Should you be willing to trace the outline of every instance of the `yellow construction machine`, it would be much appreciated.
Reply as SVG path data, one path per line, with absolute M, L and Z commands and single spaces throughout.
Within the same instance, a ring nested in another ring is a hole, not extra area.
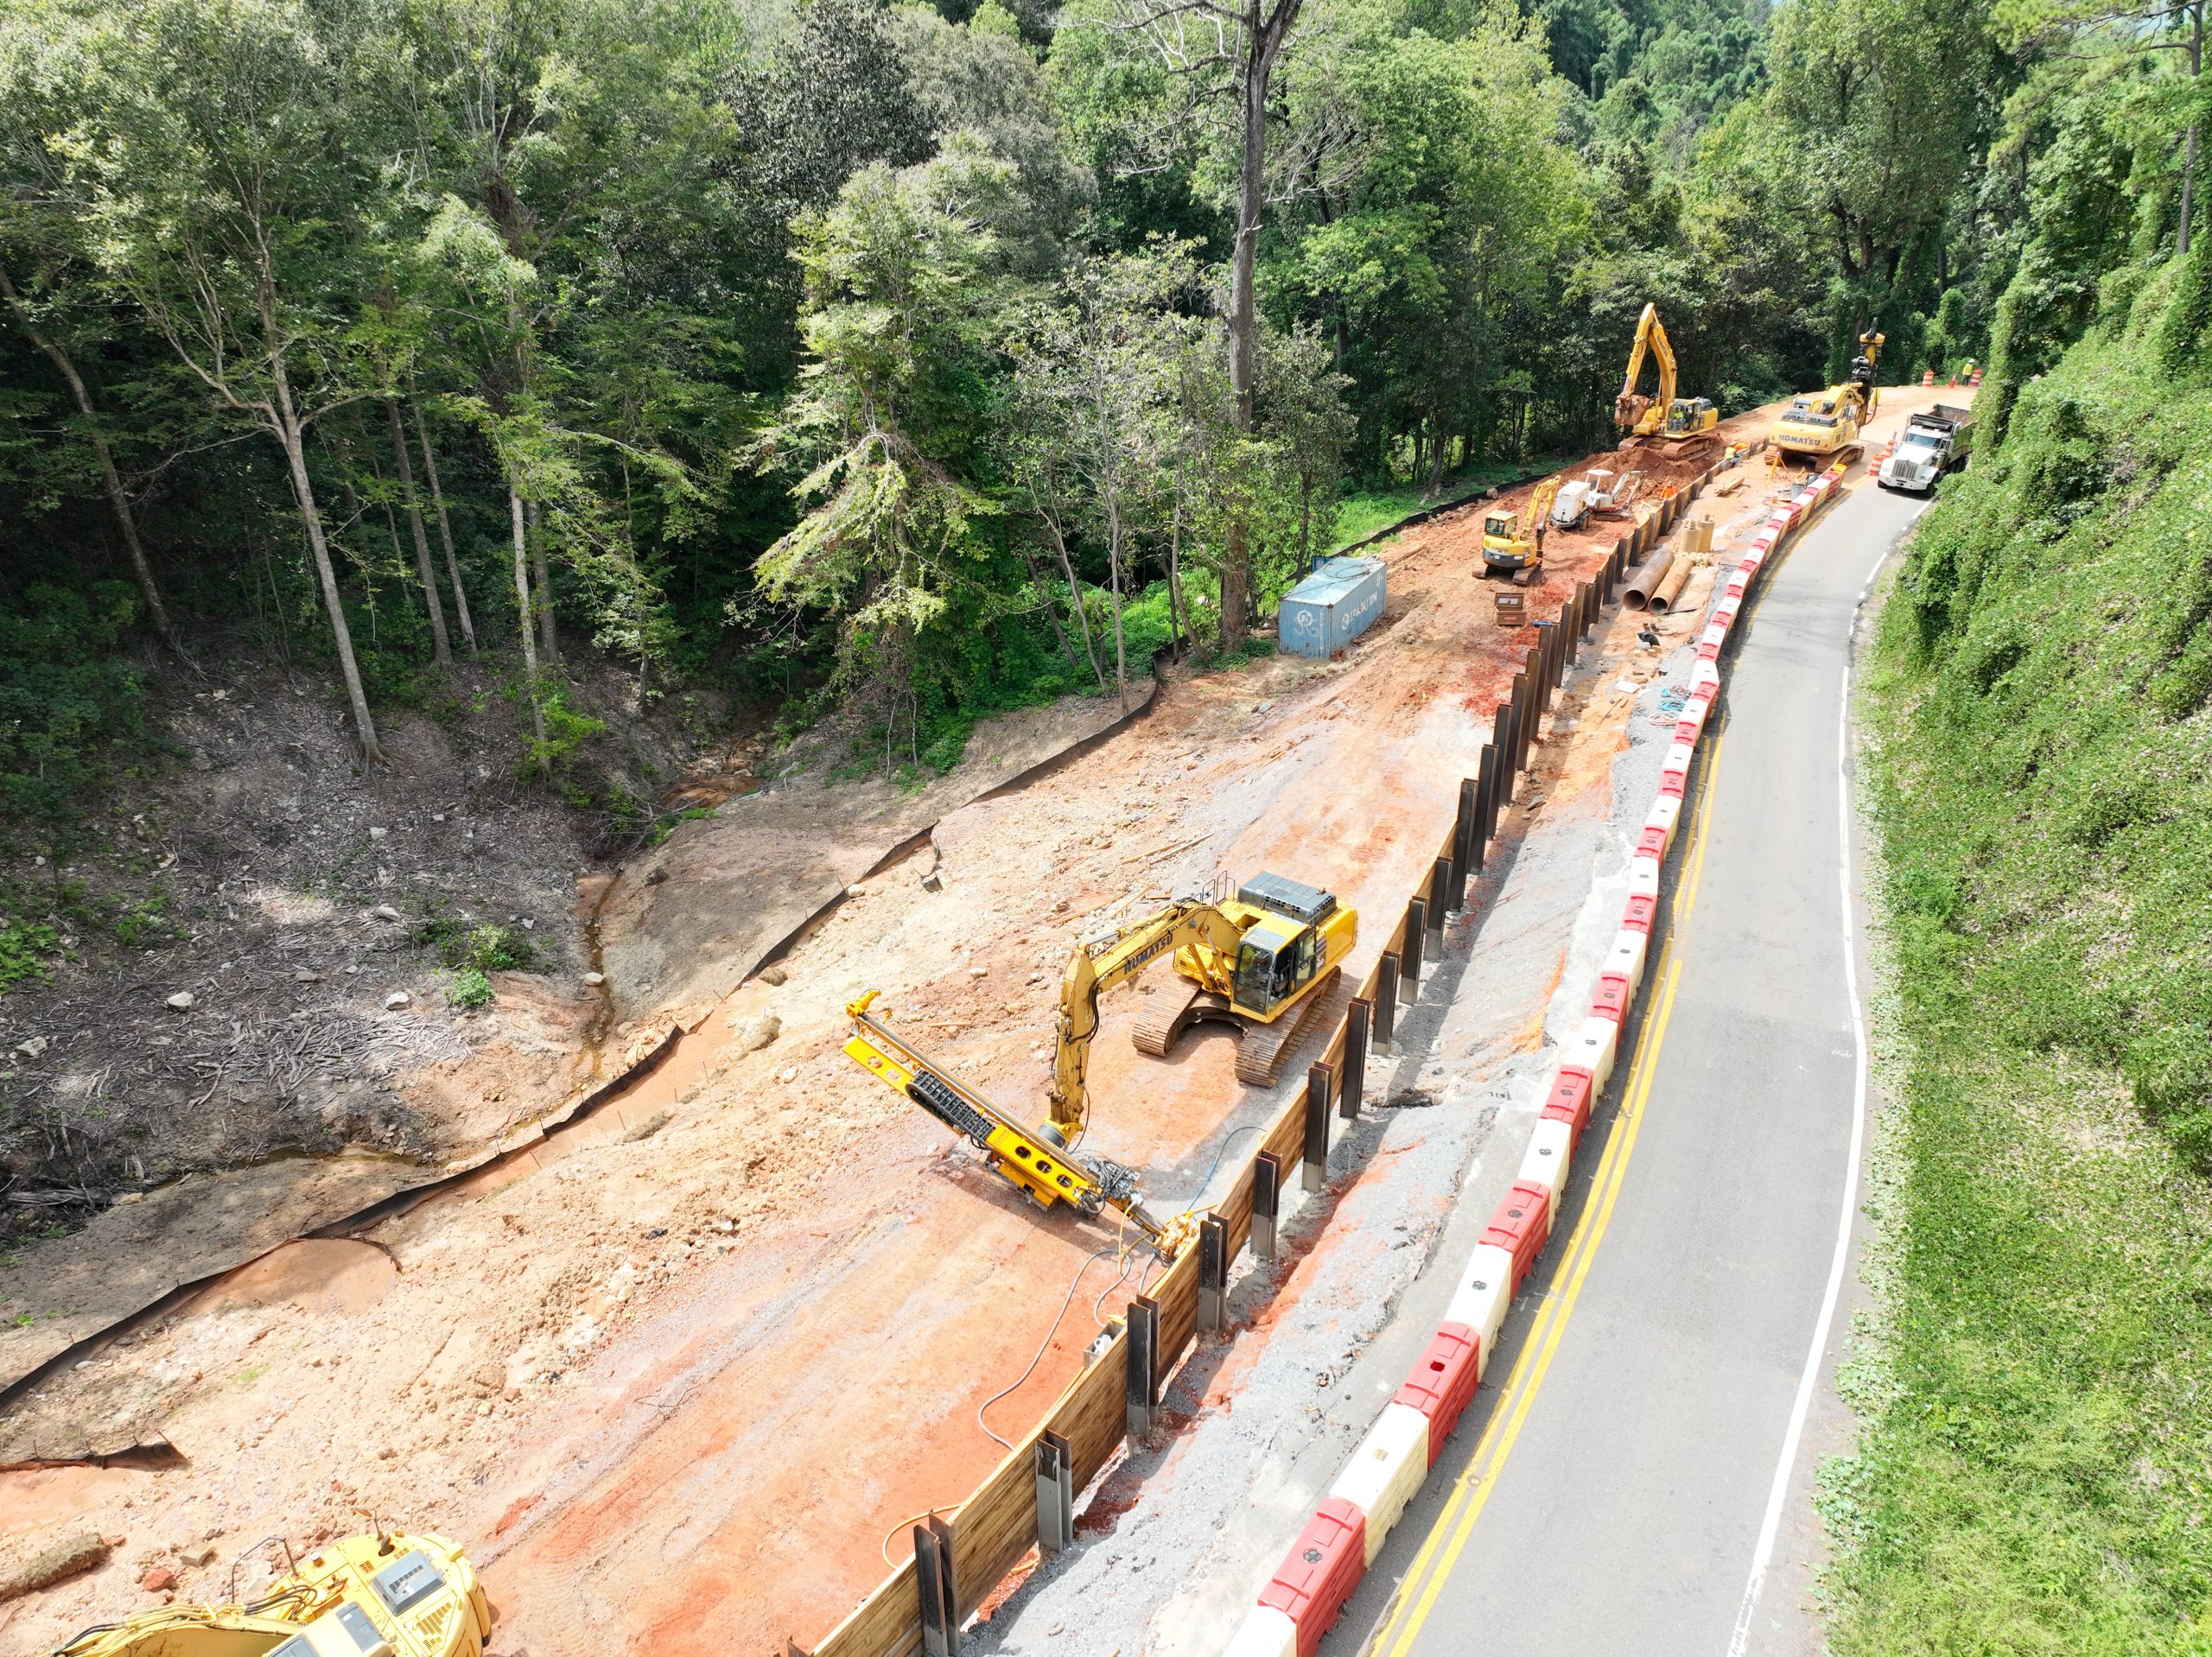
M 1624 448 L 1657 444 L 1678 453 L 1718 442 L 1707 435 L 1718 425 L 1718 410 L 1709 399 L 1677 397 L 1676 361 L 1670 341 L 1656 314 L 1656 304 L 1647 302 L 1637 325 L 1621 392 L 1615 401 L 1614 417 L 1617 426 L 1630 435 L 1620 446 Z M 1645 397 L 1636 389 L 1648 349 L 1657 363 L 1658 382 L 1655 396 Z
M 1263 873 L 1240 888 L 1234 899 L 1194 897 L 1177 900 L 1134 925 L 1077 948 L 1063 974 L 1050 1121 L 1031 1129 L 913 1046 L 870 1012 L 876 991 L 848 1005 L 855 1026 L 843 1049 L 849 1057 L 984 1152 L 988 1166 L 1045 1209 L 1064 1202 L 1088 1216 L 1112 1206 L 1144 1232 L 1164 1257 L 1173 1258 L 1190 1235 L 1187 1216 L 1163 1222 L 1146 1210 L 1135 1171 L 1077 1149 L 1089 1114 L 1088 1056 L 1100 1024 L 1097 997 L 1171 952 L 1182 984 L 1166 991 L 1138 1021 L 1132 1040 L 1141 1051 L 1161 1056 L 1191 1023 L 1224 1021 L 1239 1032 L 1236 1076 L 1251 1085 L 1268 1085 L 1283 1054 L 1326 1002 L 1357 936 L 1357 913 L 1318 888 Z
M 472 1568 L 456 1546 L 435 1535 L 374 1534 L 355 1536 L 327 1545 L 302 1564 L 287 1556 L 287 1570 L 263 1595 L 250 1603 L 214 1605 L 170 1604 L 86 1630 L 60 1648 L 54 1657 L 479 1657 L 492 1623 L 489 1604 Z
M 1541 480 L 1520 513 L 1496 510 L 1484 517 L 1483 542 L 1483 564 L 1477 575 L 1485 578 L 1496 573 L 1524 584 L 1533 584 L 1541 575 L 1543 540 L 1560 486 L 1556 476 Z
M 1825 390 L 1796 397 L 1777 422 L 1770 436 L 1776 462 L 1823 466 L 1840 460 L 1856 461 L 1863 454 L 1859 430 L 1878 409 L 1879 392 L 1873 378 L 1885 335 L 1872 331 L 1859 335 L 1860 353 L 1853 359 L 1847 381 Z
M 1078 947 L 1064 974 L 1053 1101 L 1054 1121 L 1080 1127 L 1087 1111 L 1086 1070 L 1089 1045 L 1097 1028 L 1096 997 L 1172 949 L 1181 981 L 1158 991 L 1132 1031 L 1132 1043 L 1141 1052 L 1165 1057 L 1179 1034 L 1195 1022 L 1226 1023 L 1238 1033 L 1236 1076 L 1249 1086 L 1272 1086 L 1281 1056 L 1322 1010 L 1357 938 L 1357 913 L 1318 888 L 1263 872 L 1240 887 L 1233 900 L 1182 899 L 1124 931 L 1096 952 Z

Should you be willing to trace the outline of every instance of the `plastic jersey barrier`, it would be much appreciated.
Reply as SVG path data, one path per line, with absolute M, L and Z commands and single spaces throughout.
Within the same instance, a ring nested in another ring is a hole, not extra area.
M 1573 1134 L 1567 1124 L 1539 1118 L 1517 1174 L 1517 1184 L 1543 1186 L 1550 1209 L 1556 1209 L 1566 1183 Z
M 1420 1410 L 1392 1401 L 1343 1467 L 1330 1489 L 1329 1496 L 1349 1502 L 1363 1514 L 1363 1569 L 1371 1565 L 1383 1541 L 1421 1482 L 1433 1457 L 1429 1442 L 1430 1418 Z
M 1476 1331 L 1484 1363 L 1493 1348 L 1515 1288 L 1514 1257 L 1510 1250 L 1485 1241 L 1472 1250 L 1469 1262 L 1446 1313 L 1446 1322 L 1462 1324 Z
M 1579 1144 L 1580 1137 L 1588 1121 L 1592 1103 L 1592 1082 L 1588 1072 L 1574 1068 L 1563 1068 L 1556 1073 L 1540 1116 L 1541 1120 L 1562 1122 L 1570 1128 L 1571 1146 Z
M 1618 1025 L 1624 1021 L 1634 990 L 1624 975 L 1609 973 L 1601 975 L 1592 997 L 1590 1012 L 1592 1017 L 1609 1019 Z
M 1482 1373 L 1484 1344 L 1478 1330 L 1465 1324 L 1447 1321 L 1441 1323 L 1394 1398 L 1394 1404 L 1420 1412 L 1427 1420 L 1427 1439 L 1431 1466 L 1474 1394 Z
M 1649 932 L 1623 925 L 1601 965 L 1601 975 L 1618 975 L 1626 979 L 1632 988 L 1640 986 L 1648 949 Z
M 1501 1200 L 1482 1236 L 1483 1242 L 1509 1253 L 1512 1263 L 1511 1288 L 1516 1292 L 1549 1236 L 1551 1198 L 1547 1188 L 1522 1179 Z
M 1280 1610 L 1296 1625 L 1298 1657 L 1311 1657 L 1365 1571 L 1364 1515 L 1352 1504 L 1337 1496 L 1325 1497 L 1260 1597 L 1260 1604 Z

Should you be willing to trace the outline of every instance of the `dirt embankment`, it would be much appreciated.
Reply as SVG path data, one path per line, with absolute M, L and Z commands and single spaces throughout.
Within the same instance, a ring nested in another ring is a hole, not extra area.
M 1352 968 L 1363 971 L 1451 812 L 1529 633 L 1500 633 L 1474 568 L 1479 507 L 1386 546 L 1392 594 L 1384 618 L 1342 663 L 1281 659 L 1170 687 L 1148 716 L 1029 787 L 943 810 L 933 842 L 874 877 L 805 933 L 778 971 L 728 992 L 665 1066 L 602 1113 L 359 1239 L 397 1269 L 322 1300 L 327 1261 L 243 1293 L 236 1279 L 39 1393 L 41 1419 L 134 1421 L 174 1444 L 185 1465 L 0 1473 L 0 1491 L 27 1540 L 60 1520 L 130 1537 L 114 1566 L 39 1597 L 21 1616 L 26 1641 L 137 1603 L 136 1560 L 181 1560 L 180 1593 L 218 1592 L 232 1553 L 273 1528 L 305 1539 L 352 1528 L 361 1509 L 454 1534 L 481 1561 L 504 1617 L 498 1652 L 718 1651 L 817 1638 L 884 1570 L 877 1540 L 915 1511 L 958 1500 L 1002 1452 L 982 1422 L 1013 1435 L 1076 1369 L 1084 1342 L 1147 1271 L 1105 1228 L 1041 1222 L 936 1127 L 841 1056 L 846 1000 L 877 987 L 898 1023 L 1013 1109 L 1041 1114 L 1053 995 L 1073 936 L 1198 881 L 1268 869 L 1331 887 L 1370 917 Z M 1264 1114 L 1281 1093 L 1238 1086 L 1227 1035 L 1190 1036 L 1166 1062 L 1139 1058 L 1126 1036 L 1142 985 L 1108 1000 L 1088 1148 L 1140 1168 L 1162 1208 L 1189 1198 L 1227 1133 Z M 729 841 L 697 824 L 626 927 L 671 928 L 656 989 L 689 1000 L 715 992 L 713 956 L 791 895 L 756 891 L 764 862 L 729 863 Z M 1621 530 L 1555 535 L 1531 613 L 1548 616 Z

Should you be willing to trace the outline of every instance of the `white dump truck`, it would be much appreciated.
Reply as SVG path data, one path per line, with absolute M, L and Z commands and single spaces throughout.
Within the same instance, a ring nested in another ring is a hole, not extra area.
M 1882 462 L 1877 475 L 1881 486 L 1922 493 L 1931 492 L 1942 473 L 1964 464 L 1971 430 L 1971 410 L 1967 408 L 1937 403 L 1929 409 L 1912 415 L 1892 454 Z

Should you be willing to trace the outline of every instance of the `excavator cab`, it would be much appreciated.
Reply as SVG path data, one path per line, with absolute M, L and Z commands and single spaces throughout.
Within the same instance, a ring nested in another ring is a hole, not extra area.
M 1315 927 L 1269 913 L 1247 930 L 1239 947 L 1234 975 L 1234 1000 L 1237 1007 L 1264 1017 L 1310 984 L 1319 968 L 1322 954 L 1319 933 Z
M 1669 436 L 1688 436 L 1713 429 L 1718 423 L 1717 408 L 1708 398 L 1675 398 L 1669 404 L 1664 429 Z

